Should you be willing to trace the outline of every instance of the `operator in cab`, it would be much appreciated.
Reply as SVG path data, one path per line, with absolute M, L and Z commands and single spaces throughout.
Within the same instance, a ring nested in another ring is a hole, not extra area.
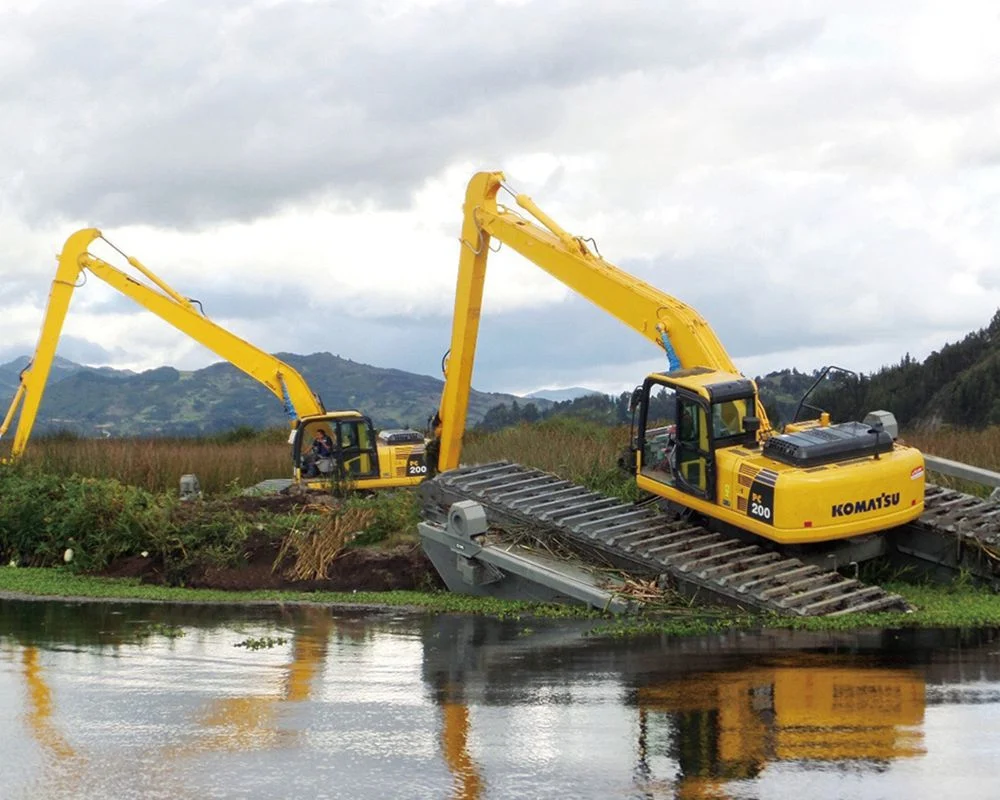
M 333 452 L 333 442 L 326 430 L 321 428 L 316 432 L 309 452 L 305 454 L 303 461 L 303 472 L 306 477 L 314 477 L 320 474 L 320 461 L 332 459 Z

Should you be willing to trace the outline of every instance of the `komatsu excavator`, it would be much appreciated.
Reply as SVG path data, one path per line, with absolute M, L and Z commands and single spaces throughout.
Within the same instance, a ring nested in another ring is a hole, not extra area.
M 708 519 L 725 528 L 752 533 L 781 544 L 805 544 L 838 540 L 884 530 L 916 520 L 924 510 L 924 459 L 919 451 L 897 441 L 895 419 L 886 412 L 876 412 L 863 422 L 830 423 L 829 414 L 821 413 L 817 419 L 786 426 L 784 434 L 772 430 L 754 381 L 741 375 L 709 324 L 692 307 L 614 266 L 589 247 L 586 241 L 563 230 L 527 196 L 510 192 L 525 215 L 497 203 L 498 192 L 507 185 L 501 172 L 481 172 L 474 176 L 467 187 L 451 345 L 431 451 L 439 473 L 458 468 L 470 391 L 487 260 L 493 238 L 515 251 L 652 342 L 665 353 L 669 369 L 649 375 L 633 394 L 633 429 L 629 460 L 639 488 L 659 497 L 676 510 Z M 666 394 L 674 409 L 673 420 L 655 420 L 649 410 L 653 395 Z
M 359 491 L 415 485 L 426 477 L 425 446 L 423 436 L 416 431 L 382 431 L 377 437 L 371 419 L 357 410 L 326 411 L 320 398 L 294 368 L 209 320 L 196 306 L 195 302 L 179 294 L 134 257 L 125 256 L 129 264 L 154 285 L 145 284 L 87 251 L 95 240 L 105 238 L 97 228 L 79 230 L 68 238 L 60 255 L 37 347 L 29 366 L 22 371 L 18 388 L 0 428 L 0 437 L 6 433 L 20 407 L 20 412 L 11 450 L 12 460 L 23 456 L 34 424 L 72 295 L 86 273 L 92 274 L 261 383 L 282 401 L 292 429 L 290 437 L 294 482 L 308 489 L 325 489 L 335 482 Z M 331 443 L 320 453 L 309 453 L 312 440 L 322 431 Z

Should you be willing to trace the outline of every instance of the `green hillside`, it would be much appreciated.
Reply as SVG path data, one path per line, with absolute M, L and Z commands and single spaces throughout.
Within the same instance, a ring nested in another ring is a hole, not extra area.
M 239 426 L 263 428 L 286 424 L 281 402 L 262 386 L 225 362 L 188 373 L 168 367 L 137 373 L 106 368 L 92 369 L 58 358 L 44 395 L 35 429 L 39 431 L 66 429 L 85 435 L 191 435 L 227 431 Z M 443 385 L 442 380 L 395 369 L 378 368 L 325 353 L 302 355 L 282 353 L 277 356 L 298 370 L 321 397 L 327 409 L 357 408 L 368 414 L 379 428 L 412 426 L 422 430 L 438 405 Z M 469 410 L 470 425 L 479 421 L 491 407 L 518 399 L 510 395 L 472 391 Z M 0 365 L 0 388 L 12 396 L 27 358 Z M 548 401 L 538 400 L 537 405 L 546 406 Z
M 885 367 L 870 375 L 862 375 L 858 379 L 834 384 L 821 395 L 822 404 L 839 420 L 870 409 L 886 409 L 892 411 L 901 425 L 908 427 L 943 424 L 964 427 L 980 428 L 1000 423 L 1000 310 L 986 327 L 971 333 L 958 342 L 945 345 L 920 362 L 906 353 L 897 364 Z

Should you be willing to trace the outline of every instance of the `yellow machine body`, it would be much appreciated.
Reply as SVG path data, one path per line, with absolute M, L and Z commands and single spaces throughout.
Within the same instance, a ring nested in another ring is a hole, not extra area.
M 358 410 L 328 412 L 303 418 L 292 437 L 293 461 L 296 465 L 296 480 L 311 489 L 320 490 L 330 487 L 331 483 L 347 483 L 351 489 L 366 490 L 410 486 L 420 483 L 427 475 L 424 440 L 422 436 L 416 441 L 409 437 L 409 441 L 397 443 L 381 434 L 377 434 L 370 419 Z M 333 453 L 327 464 L 320 464 L 320 474 L 312 477 L 302 474 L 302 458 L 314 436 L 322 430 L 329 434 L 333 442 Z
M 780 434 L 772 429 L 754 382 L 741 375 L 707 321 L 690 306 L 614 266 L 591 249 L 585 240 L 567 233 L 525 195 L 510 192 L 523 213 L 497 204 L 497 194 L 505 186 L 502 172 L 481 172 L 472 177 L 466 193 L 451 343 L 431 456 L 438 472 L 458 467 L 466 422 L 487 261 L 493 238 L 515 251 L 646 338 L 666 354 L 670 370 L 649 376 L 634 396 L 639 426 L 633 430 L 632 454 L 638 487 L 684 508 L 784 544 L 800 544 L 829 541 L 880 531 L 915 520 L 924 510 L 924 461 L 919 451 L 893 440 L 888 433 L 857 422 L 830 425 L 827 417 L 797 425 Z M 676 399 L 671 418 L 655 421 L 649 413 L 653 392 L 670 391 Z M 697 429 L 686 441 L 677 429 L 686 408 Z
M 677 395 L 677 419 L 688 413 L 692 425 L 687 444 L 674 426 L 660 426 L 640 413 L 635 462 L 638 487 L 705 515 L 783 544 L 802 544 L 846 538 L 884 530 L 913 520 L 924 508 L 924 464 L 922 455 L 914 448 L 884 439 L 877 459 L 869 448 L 866 430 L 845 458 L 819 457 L 818 462 L 801 468 L 767 456 L 768 446 L 743 432 L 743 420 L 753 412 L 756 392 L 752 382 L 737 374 L 704 370 L 685 376 L 679 372 L 650 374 L 644 384 L 644 397 L 657 389 L 674 390 Z M 837 426 L 813 424 L 796 426 L 793 432 L 814 431 L 817 436 L 838 431 Z M 721 386 L 728 390 L 722 395 L 713 390 Z M 770 444 L 782 441 L 776 434 Z

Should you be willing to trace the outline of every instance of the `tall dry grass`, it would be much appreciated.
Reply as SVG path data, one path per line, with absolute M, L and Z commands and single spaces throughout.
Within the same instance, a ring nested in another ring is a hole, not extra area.
M 905 441 L 925 453 L 993 470 L 1000 471 L 1000 426 L 993 426 L 982 430 L 949 428 L 941 428 L 935 431 L 907 432 L 904 437 Z
M 177 488 L 181 474 L 196 473 L 205 493 L 217 494 L 231 488 L 250 486 L 267 478 L 291 476 L 291 461 L 287 444 L 253 441 L 225 443 L 202 440 L 164 439 L 87 439 L 65 440 L 39 437 L 31 443 L 24 457 L 25 462 L 52 474 L 65 475 L 74 474 L 87 477 L 113 477 L 127 484 L 158 492 Z
M 628 426 L 611 427 L 572 418 L 554 418 L 540 423 L 520 425 L 491 433 L 471 432 L 467 435 L 462 460 L 467 463 L 480 463 L 499 460 L 511 461 L 557 474 L 566 479 L 581 483 L 596 491 L 631 499 L 638 495 L 634 482 L 616 464 L 630 441 Z
M 67 440 L 40 437 L 31 443 L 24 460 L 52 474 L 101 478 L 108 477 L 155 492 L 176 489 L 181 474 L 196 473 L 206 494 L 218 494 L 234 488 L 250 486 L 266 478 L 287 477 L 292 473 L 287 443 L 257 440 L 228 442 L 192 439 L 89 439 Z M 531 425 L 526 424 L 490 433 L 468 432 L 462 460 L 467 463 L 507 460 L 555 473 L 606 492 L 620 493 L 623 476 L 617 469 L 617 460 L 628 443 L 628 427 L 608 427 L 569 418 L 558 418 Z M 924 452 L 1000 471 L 1000 426 L 982 430 L 946 429 L 908 433 L 904 438 Z
M 177 489 L 181 474 L 196 473 L 205 493 L 216 494 L 251 485 L 267 478 L 291 476 L 291 463 L 287 443 L 255 440 L 229 442 L 197 439 L 77 439 L 38 437 L 31 442 L 23 461 L 50 474 L 102 478 L 109 477 L 155 492 Z M 469 432 L 462 460 L 468 463 L 508 460 L 556 473 L 603 490 L 614 491 L 621 479 L 616 468 L 617 460 L 628 441 L 628 428 L 612 428 L 571 419 L 558 419 L 532 425 L 523 425 L 492 433 Z
M 596 467 L 603 468 L 615 465 L 619 456 L 628 443 L 628 427 L 610 427 L 565 419 L 534 424 L 524 424 L 489 433 L 471 432 L 467 435 L 462 457 L 463 461 L 473 463 L 500 460 L 510 460 L 543 470 L 560 473 Z

